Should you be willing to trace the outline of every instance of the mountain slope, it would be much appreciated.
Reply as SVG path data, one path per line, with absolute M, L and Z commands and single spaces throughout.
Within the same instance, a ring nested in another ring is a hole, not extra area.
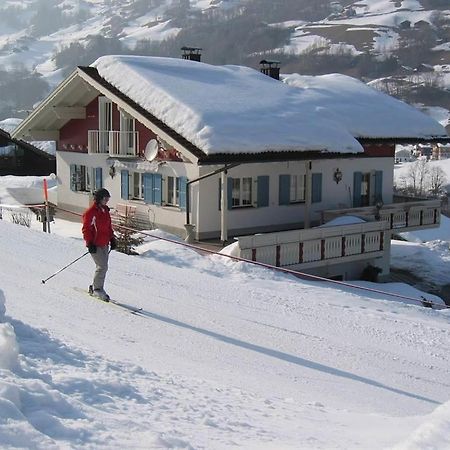
M 362 0 L 357 1 L 299 0 L 284 0 L 278 3 L 271 0 L 138 0 L 27 0 L 19 4 L 14 0 L 5 0 L 0 7 L 0 64 L 0 119 L 13 116 L 24 117 L 27 111 L 77 65 L 89 65 L 101 55 L 131 53 L 161 56 L 180 57 L 180 47 L 187 45 L 203 47 L 203 61 L 215 64 L 242 64 L 257 68 L 262 57 L 280 59 L 283 73 L 319 74 L 339 72 L 367 81 L 380 80 L 375 86 L 411 103 L 450 109 L 450 7 L 445 0 Z

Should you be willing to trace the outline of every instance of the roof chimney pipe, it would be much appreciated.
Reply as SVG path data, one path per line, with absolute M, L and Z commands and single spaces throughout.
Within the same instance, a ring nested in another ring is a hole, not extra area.
M 265 59 L 260 61 L 260 72 L 274 79 L 279 80 L 280 78 L 280 63 L 279 61 L 269 60 L 265 60 Z
M 201 60 L 201 52 L 202 48 L 194 47 L 187 47 L 185 46 L 181 48 L 182 52 L 183 50 L 182 59 L 195 61 L 200 62 Z

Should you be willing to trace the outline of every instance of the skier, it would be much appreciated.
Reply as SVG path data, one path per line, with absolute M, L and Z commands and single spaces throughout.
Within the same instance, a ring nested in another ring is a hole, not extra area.
M 110 194 L 106 189 L 102 188 L 94 191 L 94 203 L 84 212 L 83 217 L 82 233 L 88 249 L 96 265 L 96 268 L 93 280 L 93 284 L 89 286 L 89 292 L 104 301 L 108 302 L 110 298 L 103 288 L 108 267 L 109 248 L 113 251 L 117 246 L 117 242 L 113 232 L 109 210 L 107 204 L 110 198 Z

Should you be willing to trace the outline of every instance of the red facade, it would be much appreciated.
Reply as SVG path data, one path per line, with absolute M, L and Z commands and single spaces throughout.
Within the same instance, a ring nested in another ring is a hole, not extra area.
M 395 157 L 395 144 L 363 144 L 364 152 L 367 156 L 376 157 Z
M 99 104 L 98 97 L 86 106 L 86 119 L 72 119 L 60 129 L 60 138 L 58 144 L 58 150 L 88 153 L 88 130 L 99 130 Z M 135 125 L 135 131 L 139 133 L 139 143 L 138 156 L 142 156 L 146 145 L 151 139 L 156 139 L 156 134 L 147 128 L 142 124 L 136 120 Z M 114 103 L 113 110 L 113 130 L 120 131 L 120 112 Z

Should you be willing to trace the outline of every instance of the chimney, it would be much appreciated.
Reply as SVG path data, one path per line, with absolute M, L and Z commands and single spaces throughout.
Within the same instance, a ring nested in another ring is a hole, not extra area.
M 274 79 L 278 80 L 280 79 L 279 74 L 280 76 L 280 66 L 279 68 L 280 63 L 279 61 L 261 60 L 260 63 L 260 72 Z
M 201 60 L 201 52 L 202 48 L 194 47 L 185 47 L 185 46 L 180 49 L 183 51 L 182 58 L 183 59 L 195 61 L 200 62 Z

